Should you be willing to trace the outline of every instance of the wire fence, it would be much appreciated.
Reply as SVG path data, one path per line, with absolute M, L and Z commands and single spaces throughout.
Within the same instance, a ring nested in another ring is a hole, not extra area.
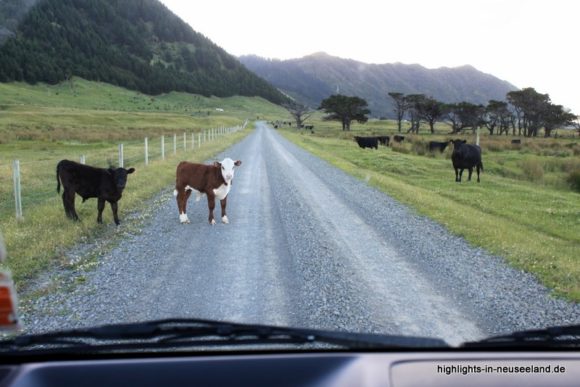
M 220 137 L 243 129 L 247 126 L 247 121 L 241 125 L 227 128 L 223 127 L 208 129 L 200 131 L 146 138 L 139 140 L 124 141 L 116 145 L 108 145 L 101 148 L 93 149 L 86 153 L 66 151 L 52 151 L 37 155 L 31 158 L 0 162 L 0 220 L 12 217 L 23 219 L 27 209 L 53 201 L 57 204 L 60 199 L 55 193 L 57 181 L 56 172 L 56 164 L 63 159 L 67 159 L 90 165 L 104 168 L 111 166 L 128 168 L 133 166 L 146 165 L 155 160 L 162 160 L 178 153 L 192 152 L 211 142 L 215 141 Z

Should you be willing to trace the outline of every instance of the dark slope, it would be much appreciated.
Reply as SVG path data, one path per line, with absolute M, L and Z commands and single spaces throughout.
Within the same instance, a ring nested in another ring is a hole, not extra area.
M 265 81 L 246 69 L 239 61 L 193 29 L 156 0 L 41 0 L 24 15 L 15 29 L 11 30 L 4 26 L 7 36 L 0 50 L 0 81 L 17 81 L 57 83 L 73 75 L 87 79 L 105 82 L 151 94 L 156 94 L 173 90 L 222 97 L 235 95 L 260 96 L 276 103 L 284 101 L 286 97 Z M 22 0 L 5 0 L 21 4 Z

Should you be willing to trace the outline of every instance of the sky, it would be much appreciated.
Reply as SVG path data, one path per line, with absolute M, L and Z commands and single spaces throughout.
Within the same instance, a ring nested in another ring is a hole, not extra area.
M 238 56 L 252 54 L 268 58 L 287 59 L 300 57 L 322 51 L 332 55 L 368 63 L 394 63 L 419 64 L 428 68 L 453 67 L 469 64 L 482 71 L 507 81 L 519 88 L 532 87 L 541 93 L 549 93 L 552 102 L 572 110 L 573 114 L 580 114 L 580 0 L 403 0 L 399 1 L 385 0 L 289 0 L 285 1 L 265 0 L 160 0 L 172 11 L 191 26 L 231 54 Z

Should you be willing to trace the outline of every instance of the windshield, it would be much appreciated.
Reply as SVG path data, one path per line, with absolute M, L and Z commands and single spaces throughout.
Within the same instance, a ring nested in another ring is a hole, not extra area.
M 8 313 L 6 338 L 96 326 L 174 319 L 192 319 L 331 331 L 440 339 L 452 345 L 525 330 L 580 324 L 580 137 L 577 70 L 568 59 L 578 8 L 569 2 L 458 2 L 454 1 L 356 2 L 347 7 L 329 3 L 210 2 L 204 5 L 172 0 L 114 1 L 9 0 L 0 2 L 0 199 L 1 267 L 16 313 Z

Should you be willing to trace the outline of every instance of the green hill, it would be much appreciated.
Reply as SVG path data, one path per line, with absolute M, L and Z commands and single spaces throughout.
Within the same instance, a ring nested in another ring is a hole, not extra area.
M 23 81 L 31 83 L 42 82 L 54 84 L 76 75 L 85 79 L 109 83 L 152 95 L 173 91 L 181 91 L 208 96 L 226 97 L 235 95 L 248 96 L 259 96 L 275 103 L 283 102 L 285 98 L 281 93 L 265 81 L 249 71 L 234 57 L 197 32 L 171 12 L 157 0 L 40 0 L 23 15 L 17 11 L 28 3 L 21 0 L 4 0 L 3 16 L 0 20 L 4 38 L 0 51 L 0 82 Z M 15 18 L 5 14 L 9 11 L 16 14 L 20 22 L 14 27 Z
M 105 139 L 141 139 L 145 136 L 169 133 L 186 128 L 204 128 L 238 125 L 246 119 L 275 119 L 285 115 L 287 110 L 260 97 L 235 96 L 222 98 L 216 97 L 207 97 L 181 92 L 171 92 L 152 96 L 105 83 L 84 80 L 76 77 L 68 81 L 53 85 L 38 83 L 34 85 L 18 82 L 0 83 L 0 153 L 6 149 L 1 146 L 24 140 L 46 140 L 53 141 L 68 140 L 89 141 Z

